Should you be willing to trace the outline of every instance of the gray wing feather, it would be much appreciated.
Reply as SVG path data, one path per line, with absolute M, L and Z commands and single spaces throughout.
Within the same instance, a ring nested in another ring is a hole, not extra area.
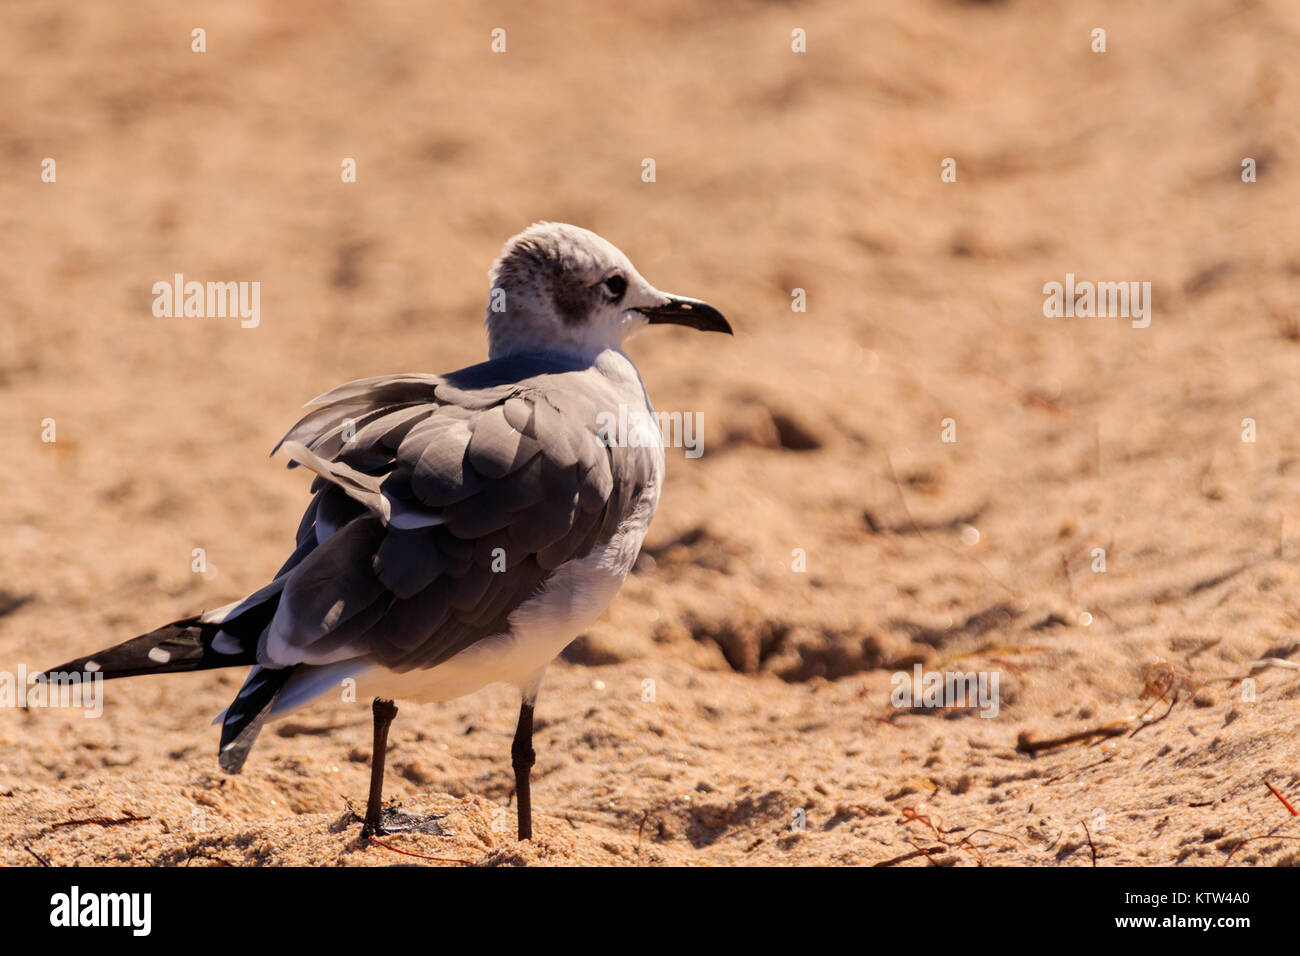
M 285 442 L 296 441 L 310 445 L 339 426 L 346 420 L 365 410 L 369 407 L 359 403 L 333 405 L 315 410 L 306 415 L 288 431 L 272 449 L 272 456 Z
M 308 646 L 320 641 L 360 612 L 368 608 L 384 594 L 384 589 L 369 561 L 357 561 L 360 555 L 374 552 L 382 539 L 385 530 L 379 522 L 368 518 L 357 518 L 312 551 L 288 575 L 279 606 L 259 648 L 259 656 L 267 656 L 269 661 L 283 661 L 282 651 L 288 647 Z M 313 662 L 324 663 L 323 654 L 313 654 Z
M 432 415 L 434 411 L 426 404 L 387 409 L 357 430 L 353 440 L 344 444 L 339 458 L 362 470 L 372 470 L 392 461 L 401 442 L 408 432 Z
M 409 475 L 409 489 L 417 499 L 433 507 L 443 507 L 454 504 L 476 493 L 482 487 L 477 473 L 466 469 L 466 454 L 472 435 L 469 421 L 448 415 L 435 414 L 410 432 L 397 451 L 397 460 L 407 468 L 397 472 L 399 484 L 402 476 Z
M 580 434 L 571 435 L 560 414 L 549 401 L 544 399 L 533 403 L 533 413 L 530 430 L 526 433 L 551 449 L 552 459 L 558 467 L 569 467 L 579 462 L 584 449 L 594 456 L 599 451 Z
M 485 411 L 474 419 L 471 439 L 466 452 L 465 462 L 485 479 L 498 479 L 507 476 L 537 455 L 541 449 L 541 444 L 510 425 L 503 405 L 497 405 Z
M 319 405 L 335 405 L 351 400 L 360 400 L 367 406 L 414 402 L 429 402 L 434 400 L 436 387 L 446 380 L 443 376 L 417 373 L 381 376 L 359 379 L 333 388 L 306 403 L 307 407 Z
M 373 555 L 372 566 L 380 582 L 399 599 L 408 599 L 428 587 L 436 578 L 450 567 L 450 563 L 431 536 L 418 530 L 402 531 L 389 530 Z
M 307 467 L 387 522 L 391 516 L 392 508 L 391 502 L 382 494 L 380 480 L 357 470 L 343 462 L 328 460 L 320 457 L 297 441 L 290 440 L 283 443 L 286 450 L 293 460 Z
M 367 512 L 366 507 L 345 493 L 342 488 L 323 482 L 314 499 L 316 505 L 314 525 L 311 530 L 314 542 L 321 545 L 335 533 L 355 518 Z

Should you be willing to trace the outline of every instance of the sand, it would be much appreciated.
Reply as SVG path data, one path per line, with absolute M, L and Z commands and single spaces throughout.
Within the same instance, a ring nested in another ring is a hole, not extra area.
M 288 552 L 309 481 L 265 456 L 307 399 L 344 380 L 399 371 L 446 371 L 483 359 L 487 268 L 503 240 L 537 218 L 570 221 L 607 235 L 660 287 L 710 300 L 733 320 L 735 340 L 655 328 L 629 344 L 657 407 L 702 420 L 703 456 L 670 449 L 664 497 L 640 563 L 607 614 L 551 668 L 538 706 L 535 841 L 514 841 L 509 748 L 518 696 L 506 687 L 447 704 L 399 704 L 387 790 L 412 813 L 440 813 L 439 830 L 362 846 L 348 807 L 364 804 L 371 734 L 367 702 L 326 702 L 267 729 L 241 777 L 220 774 L 211 724 L 243 677 L 226 671 L 109 683 L 99 719 L 70 708 L 0 711 L 0 863 L 15 865 L 389 865 L 401 863 L 598 865 L 1279 865 L 1300 862 L 1300 825 L 1269 787 L 1298 804 L 1300 477 L 1300 252 L 1295 247 L 1299 8 L 1282 0 L 1134 4 L 672 2 L 616 13 L 580 5 L 261 3 L 233 0 L 186 9 L 151 0 L 124 7 L 84 2 L 0 10 L 0 477 L 6 516 L 0 553 L 0 670 L 51 666 L 260 587 Z M 152 285 L 179 273 L 197 280 L 261 282 L 261 320 L 154 317 Z M 1077 280 L 1151 282 L 1151 319 L 1045 317 L 1043 285 Z M 897 706 L 891 695 L 921 671 L 997 676 L 996 706 Z M 206 29 L 206 53 L 190 51 L 194 27 Z M 1090 51 L 1095 27 L 1107 30 L 1107 52 Z M 506 29 L 506 53 L 491 52 L 493 28 Z

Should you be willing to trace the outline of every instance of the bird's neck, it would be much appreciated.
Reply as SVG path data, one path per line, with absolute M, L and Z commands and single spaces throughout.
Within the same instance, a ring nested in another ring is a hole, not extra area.
M 555 355 L 587 365 L 594 365 L 602 353 L 612 350 L 620 351 L 621 341 L 611 342 L 604 330 L 574 329 L 566 337 L 558 338 L 547 324 L 513 321 L 508 328 L 499 327 L 490 317 L 488 321 L 489 359 L 496 359 L 528 354 Z

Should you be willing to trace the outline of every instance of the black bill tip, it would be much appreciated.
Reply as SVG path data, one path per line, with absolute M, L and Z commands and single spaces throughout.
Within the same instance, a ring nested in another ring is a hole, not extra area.
M 733 335 L 733 331 L 728 321 L 717 309 L 702 301 L 682 296 L 669 296 L 667 302 L 659 306 L 638 309 L 648 317 L 649 324 L 676 324 L 702 331 L 718 332 Z

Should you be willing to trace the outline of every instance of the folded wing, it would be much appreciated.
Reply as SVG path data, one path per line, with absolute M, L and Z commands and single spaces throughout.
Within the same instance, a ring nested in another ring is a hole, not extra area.
M 608 446 L 600 437 L 598 414 L 617 405 L 618 397 L 598 373 L 547 358 L 514 358 L 485 363 L 448 376 L 407 375 L 361 380 L 326 393 L 282 441 L 296 461 L 315 470 L 314 497 L 298 530 L 298 548 L 285 566 L 283 596 L 258 649 L 258 659 L 270 667 L 326 663 L 366 656 L 396 671 L 433 667 L 483 638 L 505 631 L 510 613 L 541 588 L 555 569 L 612 537 L 653 475 L 650 449 Z

